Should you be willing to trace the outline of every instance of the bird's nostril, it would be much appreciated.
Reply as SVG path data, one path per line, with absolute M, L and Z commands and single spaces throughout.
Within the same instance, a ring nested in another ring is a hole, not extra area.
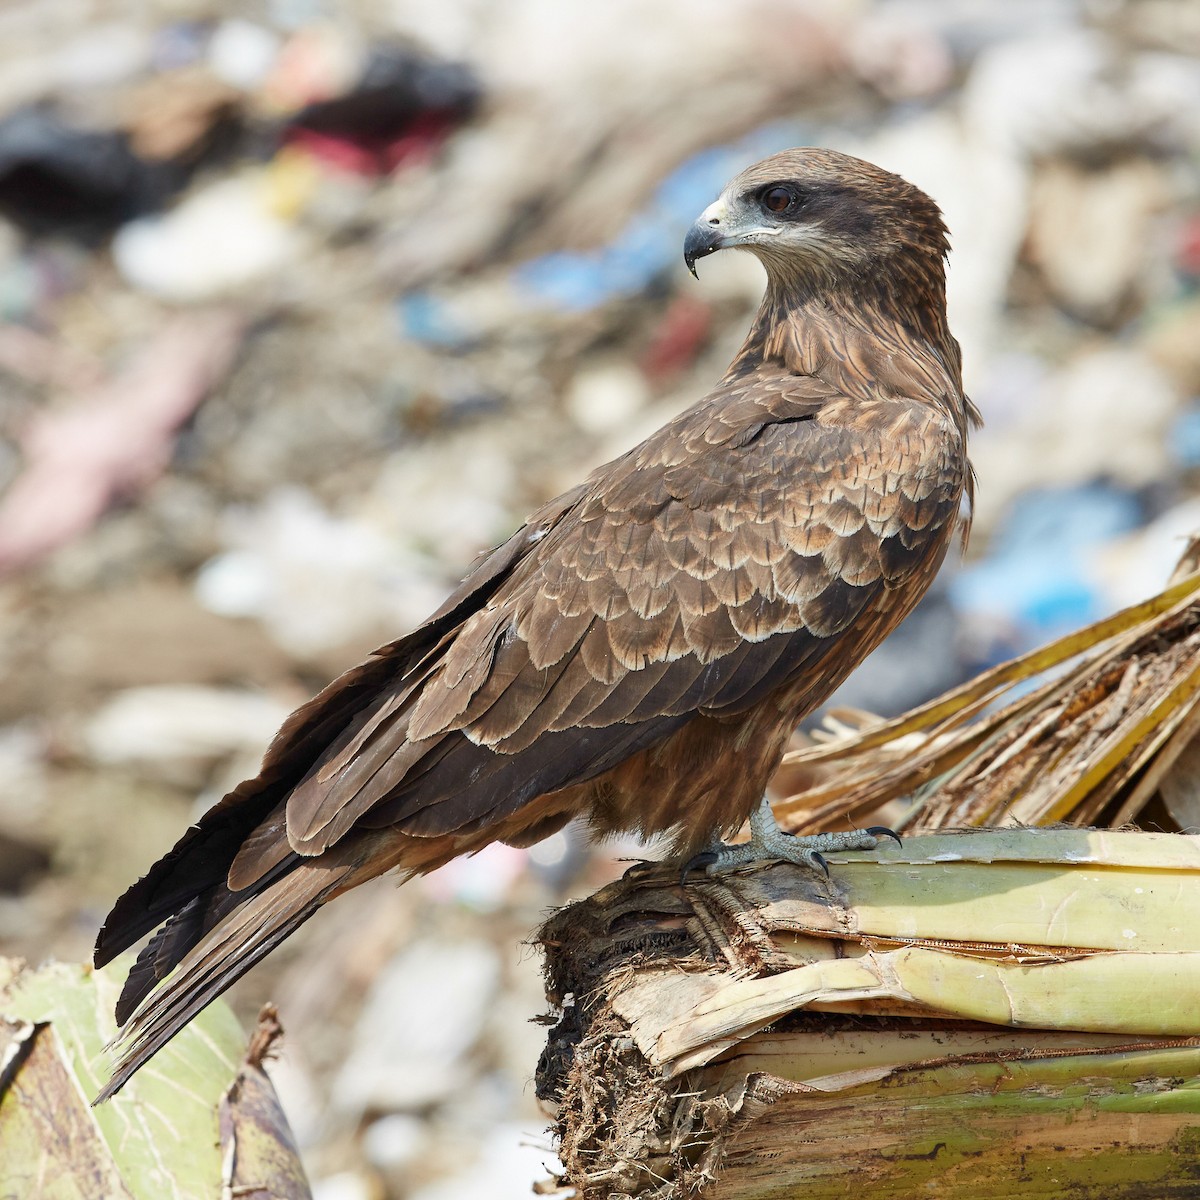
M 708 223 L 711 225 L 716 226 L 720 224 L 720 219 L 717 217 L 710 217 Z

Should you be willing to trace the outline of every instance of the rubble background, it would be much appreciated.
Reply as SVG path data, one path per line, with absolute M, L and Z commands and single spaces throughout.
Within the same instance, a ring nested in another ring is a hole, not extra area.
M 972 443 L 980 497 L 971 548 L 894 638 L 844 688 L 841 700 L 892 714 L 979 669 L 1159 589 L 1200 512 L 1200 11 L 1187 0 L 891 0 L 665 0 L 336 3 L 332 0 L 11 0 L 0 9 L 0 857 L 0 954 L 85 959 L 109 902 L 173 842 L 189 818 L 250 772 L 282 716 L 335 674 L 433 609 L 477 551 L 503 539 L 526 513 L 702 395 L 737 348 L 762 286 L 749 255 L 707 258 L 697 286 L 680 259 L 685 228 L 742 165 L 789 144 L 830 144 L 904 173 L 941 202 L 952 232 L 951 313 L 972 394 L 988 422 Z M 636 845 L 589 848 L 571 831 L 527 852 L 497 848 L 399 890 L 384 880 L 339 900 L 234 991 L 244 1017 L 270 995 L 289 1034 L 273 1070 L 321 1200 L 502 1200 L 523 1195 L 554 1166 L 529 1082 L 543 1041 L 540 966 L 524 943 L 547 910 L 614 877 Z

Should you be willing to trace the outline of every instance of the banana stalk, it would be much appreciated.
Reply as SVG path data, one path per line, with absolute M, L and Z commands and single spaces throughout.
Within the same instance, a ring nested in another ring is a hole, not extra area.
M 685 886 L 663 869 L 643 869 L 555 916 L 543 930 L 549 992 L 563 1012 L 539 1068 L 539 1095 L 556 1105 L 565 1185 L 582 1200 L 607 1196 L 840 1199 L 868 1186 L 873 1197 L 1193 1197 L 1200 1159 L 1200 837 L 1068 829 L 1006 829 L 910 837 L 876 853 L 839 855 L 828 881 L 786 864 L 764 865 Z

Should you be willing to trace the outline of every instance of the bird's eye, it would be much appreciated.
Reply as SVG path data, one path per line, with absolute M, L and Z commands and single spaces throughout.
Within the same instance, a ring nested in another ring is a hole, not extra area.
M 774 185 L 764 190 L 760 196 L 760 204 L 767 210 L 773 213 L 780 214 L 787 212 L 799 206 L 800 198 L 796 191 L 789 187 Z

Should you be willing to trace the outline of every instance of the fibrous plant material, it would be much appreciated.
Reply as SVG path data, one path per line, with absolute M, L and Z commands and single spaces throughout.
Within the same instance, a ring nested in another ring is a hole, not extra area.
M 1177 787 L 1179 773 L 1193 770 L 1187 753 L 1200 728 L 1200 574 L 1194 574 L 1196 543 L 1192 544 L 1173 583 L 1159 595 L 1002 665 L 892 721 L 855 717 L 834 724 L 838 735 L 787 755 L 784 767 L 803 771 L 813 785 L 775 805 L 782 824 L 797 834 L 828 828 L 900 799 L 914 803 L 891 823 L 905 832 L 982 825 L 1034 825 L 1056 823 L 1119 826 L 1139 819 L 1161 789 L 1168 802 L 1152 819 L 1161 826 L 1178 828 L 1196 824 L 1189 800 L 1200 787 Z M 999 703 L 1019 687 L 1030 688 L 1004 705 Z
M 614 1197 L 843 1197 L 869 1185 L 873 1197 L 1012 1196 L 1164 1197 L 1194 1195 L 1200 1160 L 1200 965 L 1200 838 L 1100 831 L 1009 829 L 914 837 L 877 853 L 839 855 L 828 881 L 783 863 L 681 884 L 665 867 L 639 871 L 555 916 L 544 929 L 549 994 L 563 1011 L 539 1068 L 539 1094 L 557 1104 L 564 1180 L 582 1200 Z

